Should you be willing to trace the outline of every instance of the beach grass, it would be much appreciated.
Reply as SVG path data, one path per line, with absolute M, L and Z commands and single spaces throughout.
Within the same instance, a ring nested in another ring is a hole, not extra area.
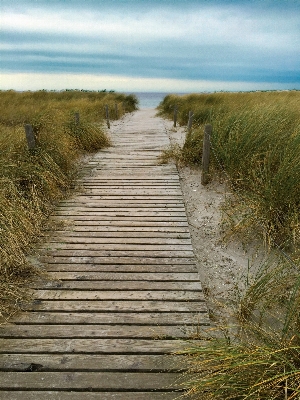
M 299 212 L 300 202 L 300 91 L 285 91 L 283 92 L 217 93 L 211 94 L 194 94 L 182 96 L 170 95 L 165 97 L 159 107 L 160 114 L 172 118 L 175 105 L 179 108 L 178 119 L 181 125 L 187 125 L 189 109 L 194 112 L 193 126 L 191 131 L 187 133 L 183 147 L 174 151 L 168 148 L 162 157 L 166 158 L 174 157 L 177 161 L 187 165 L 201 165 L 202 155 L 204 125 L 210 123 L 214 129 L 211 138 L 211 169 L 220 173 L 226 178 L 236 197 L 227 205 L 231 232 L 251 236 L 253 231 L 259 231 L 266 244 L 271 247 L 274 242 L 285 248 L 294 248 L 299 246 L 300 232 Z
M 204 125 L 212 124 L 210 180 L 220 179 L 227 184 L 229 193 L 222 208 L 224 217 L 223 226 L 225 230 L 224 238 L 250 243 L 255 238 L 264 244 L 270 255 L 256 271 L 252 271 L 242 284 L 237 285 L 236 296 L 224 305 L 228 317 L 212 328 L 202 333 L 208 340 L 205 346 L 187 345 L 185 352 L 190 367 L 184 381 L 189 398 L 205 400 L 237 400 L 241 399 L 262 400 L 280 399 L 289 400 L 300 398 L 300 293 L 299 266 L 300 224 L 299 220 L 300 204 L 300 91 L 273 92 L 193 94 L 184 96 L 168 95 L 159 106 L 159 114 L 172 119 L 174 107 L 178 107 L 178 120 L 181 126 L 187 126 L 189 110 L 194 111 L 193 129 L 187 133 L 184 146 L 174 145 L 163 152 L 162 160 L 175 159 L 177 163 L 201 168 Z
M 12 91 L 0 91 L 1 114 L 0 119 L 0 285 L 0 318 L 5 321 L 26 298 L 27 293 L 26 284 L 37 276 L 39 272 L 28 260 L 28 254 L 42 235 L 51 212 L 59 200 L 68 196 L 77 176 L 80 157 L 89 152 L 94 152 L 111 144 L 105 128 L 105 104 L 109 105 L 111 119 L 115 118 L 114 111 L 117 103 L 120 116 L 126 111 L 130 112 L 137 108 L 137 100 L 134 95 L 125 95 L 116 93 L 70 90 L 61 92 L 50 92 L 44 91 L 19 93 Z M 24 128 L 24 123 L 32 125 L 37 147 L 31 150 L 28 149 Z M 81 119 L 75 122 L 75 113 L 79 113 Z

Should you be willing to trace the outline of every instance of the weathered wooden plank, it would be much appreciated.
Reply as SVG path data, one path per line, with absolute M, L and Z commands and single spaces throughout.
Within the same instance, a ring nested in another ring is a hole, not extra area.
M 119 168 L 126 169 L 126 170 L 130 169 L 131 170 L 135 168 L 156 167 L 158 164 L 156 159 L 155 158 L 146 160 L 138 159 L 132 159 L 130 162 L 130 168 L 128 168 L 128 164 L 127 166 L 128 160 L 126 159 L 119 159 L 119 160 L 108 158 L 103 158 L 103 162 L 98 164 L 100 166 L 104 167 L 108 170 L 111 166 L 115 169 Z M 127 151 L 126 147 L 122 150 Z
M 115 219 L 115 217 L 119 219 L 124 219 L 128 218 L 138 220 L 142 219 L 159 220 L 167 221 L 171 219 L 175 221 L 179 220 L 185 220 L 185 212 L 170 212 L 167 210 L 164 212 L 159 212 L 155 211 L 149 212 L 122 211 L 113 211 L 109 210 L 103 211 L 93 211 L 92 209 L 88 209 L 79 211 L 75 208 L 66 210 L 62 209 L 56 211 L 53 215 L 57 216 L 66 217 L 70 216 L 76 219 L 83 219 L 80 217 L 85 217 L 86 220 L 93 219 L 110 220 L 110 218 Z
M 50 353 L 58 354 L 59 353 L 72 354 L 76 353 L 95 354 L 140 354 L 144 353 L 149 354 L 172 354 L 193 345 L 185 340 L 176 339 L 172 340 L 169 339 L 163 340 L 123 338 L 113 339 L 96 339 L 92 338 L 82 339 L 73 338 L 69 339 L 35 339 L 25 338 L 21 340 L 12 338 L 0 338 L 0 354 L 16 353 L 20 354 L 23 353 L 27 354 Z M 204 341 L 197 341 L 197 345 L 204 344 Z M 2 377 L 1 373 L 0 384 L 1 388 Z
M 112 199 L 111 201 L 98 199 L 84 200 L 83 201 L 78 199 L 79 200 L 61 205 L 57 209 L 58 211 L 71 210 L 86 210 L 84 209 L 92 210 L 97 209 L 95 210 L 105 211 L 120 210 L 124 212 L 131 211 L 139 210 L 148 212 L 149 211 L 169 211 L 174 212 L 178 211 L 181 212 L 186 211 L 182 204 L 176 200 L 172 202 L 166 203 L 159 200 L 155 200 L 147 202 L 139 199 L 133 200 L 122 200 Z
M 49 255 L 45 256 L 43 255 L 39 258 L 41 262 L 44 262 L 50 264 L 57 264 L 68 263 L 81 264 L 83 263 L 88 264 L 119 265 L 123 264 L 130 265 L 147 265 L 168 265 L 166 264 L 175 265 L 195 265 L 195 260 L 191 257 L 176 257 L 176 255 L 172 257 L 148 257 L 145 255 L 144 257 L 124 256 L 126 257 L 114 256 L 112 253 L 111 256 L 104 256 L 100 257 L 96 256 L 87 256 L 83 257 L 78 255 L 67 256 L 69 257 L 55 255 L 55 257 Z
M 141 249 L 131 250 L 115 250 L 111 249 L 105 250 L 87 250 L 81 249 L 76 250 L 72 249 L 59 249 L 52 252 L 55 257 L 71 257 L 75 256 L 80 257 L 133 257 L 158 257 L 160 258 L 167 257 L 171 258 L 175 256 L 179 258 L 181 257 L 183 258 L 192 257 L 194 253 L 190 250 L 179 250 L 175 252 L 174 250 L 143 250 L 141 245 Z
M 94 248 L 98 249 L 100 246 L 102 250 L 108 247 L 105 246 L 113 246 L 113 249 L 119 249 L 124 246 L 130 246 L 134 248 L 138 248 L 141 246 L 152 246 L 153 248 L 170 249 L 171 246 L 178 250 L 192 248 L 191 242 L 190 238 L 185 239 L 178 237 L 173 238 L 163 237 L 158 238 L 152 237 L 146 237 L 134 238 L 125 236 L 113 237 L 102 237 L 102 235 L 92 235 L 94 234 L 83 236 L 77 235 L 73 236 L 71 232 L 70 235 L 67 231 L 64 235 L 59 235 L 51 236 L 44 247 L 47 249 L 52 248 L 58 248 L 62 247 L 67 248 L 72 245 L 74 245 L 74 249 L 79 248 Z
M 174 169 L 170 168 L 162 173 L 162 169 L 160 163 L 156 161 L 158 161 L 162 152 L 156 151 L 155 150 L 153 158 L 148 158 L 147 160 L 137 159 L 135 160 L 133 156 L 131 161 L 122 158 L 122 154 L 118 152 L 121 158 L 119 159 L 120 160 L 108 157 L 103 157 L 103 159 L 98 161 L 90 162 L 87 166 L 88 169 L 93 172 L 93 176 L 100 176 L 104 177 L 108 175 L 107 172 L 111 171 L 113 177 L 118 176 L 131 174 L 137 177 L 140 175 L 143 176 L 148 172 L 152 172 L 148 176 L 155 176 L 157 173 L 160 176 L 174 174 Z M 130 149 L 126 146 L 123 150 L 125 152 Z M 130 161 L 130 166 L 128 165 Z
M 47 271 L 52 272 L 56 271 L 59 272 L 67 271 L 74 272 L 139 272 L 154 273 L 156 272 L 160 273 L 164 272 L 168 273 L 180 273 L 184 272 L 187 273 L 194 272 L 198 272 L 195 266 L 191 264 L 183 265 L 182 266 L 177 264 L 169 266 L 163 265 L 158 265 L 152 264 L 148 265 L 128 264 L 129 265 L 121 264 L 116 265 L 112 264 L 101 264 L 93 263 L 79 264 L 75 263 L 55 264 L 49 264 L 47 267 Z M 167 282 L 162 283 L 155 281 L 154 284 L 153 289 L 159 287 L 159 285 L 166 285 Z M 182 290 L 187 287 L 184 282 L 178 283 Z M 150 284 L 146 280 L 145 285 Z M 123 284 L 123 281 L 120 281 L 120 284 Z M 164 286 L 167 287 L 172 287 L 170 286 Z M 200 284 L 197 283 L 199 287 Z M 133 283 L 134 285 L 137 283 Z
M 180 181 L 175 179 L 171 180 L 143 180 L 131 179 L 126 180 L 122 179 L 112 178 L 108 181 L 100 178 L 94 177 L 94 179 L 87 180 L 85 179 L 77 182 L 78 185 L 82 185 L 84 187 L 121 187 L 148 187 L 150 186 L 154 188 L 159 187 L 159 188 L 163 187 L 170 188 L 168 187 L 174 188 L 172 187 L 180 188 Z
M 189 236 L 187 237 L 181 237 L 184 236 L 177 233 L 170 238 L 166 235 L 159 237 L 143 235 L 136 234 L 134 238 L 130 234 L 125 236 L 123 232 L 117 235 L 109 236 L 106 231 L 106 236 L 98 233 L 74 233 L 66 231 L 62 233 L 56 233 L 50 236 L 47 242 L 50 243 L 60 243 L 77 244 L 81 243 L 98 244 L 128 244 L 132 245 L 136 244 L 141 245 L 161 245 L 159 246 L 168 245 L 191 246 L 191 240 Z
M 160 208 L 166 210 L 171 209 L 175 210 L 183 211 L 183 206 L 179 199 L 175 199 L 172 201 L 166 202 L 162 199 L 149 198 L 148 200 L 140 198 L 123 198 L 125 199 L 117 198 L 113 198 L 117 196 L 111 196 L 111 199 L 103 199 L 99 196 L 94 196 L 89 200 L 82 196 L 82 198 L 78 198 L 78 201 L 66 203 L 58 208 L 64 210 L 72 207 L 74 208 L 81 207 L 85 208 L 87 207 L 92 209 L 94 207 L 103 208 L 107 210 L 122 208 L 125 212 L 127 209 L 128 211 L 136 209 L 144 209 L 152 211 L 156 208 Z
M 116 240 L 116 238 L 131 239 L 131 243 L 134 243 L 136 239 L 142 240 L 146 239 L 152 243 L 167 243 L 177 242 L 172 239 L 182 239 L 190 242 L 190 234 L 184 230 L 180 232 L 173 231 L 175 232 L 161 231 L 150 231 L 142 230 L 144 231 L 128 230 L 110 230 L 106 229 L 104 230 L 100 230 L 82 231 L 74 230 L 57 231 L 53 234 L 49 234 L 49 240 L 64 239 L 67 241 L 71 238 L 107 238 L 112 240 Z
M 95 222 L 93 223 L 100 221 L 103 225 L 104 221 L 107 224 L 112 224 L 113 221 L 117 222 L 120 227 L 124 221 L 134 226 L 136 222 L 140 222 L 144 223 L 148 221 L 153 222 L 175 223 L 182 222 L 186 224 L 186 216 L 159 216 L 161 215 L 156 216 L 128 215 L 122 214 L 108 215 L 102 214 L 104 215 L 90 215 L 84 214 L 80 215 L 76 215 L 76 212 L 70 215 L 66 214 L 59 215 L 61 214 L 56 214 L 57 218 L 60 217 L 67 220 L 69 219 L 75 221 L 84 221 L 85 224 L 88 225 L 87 221 Z
M 146 392 L 106 392 L 100 392 L 82 391 L 82 390 L 75 392 L 73 389 L 71 392 L 46 390 L 47 391 L 40 391 L 36 390 L 32 391 L 4 391 L 0 391 L 0 399 L 7 400 L 78 400 L 147 400 L 178 400 L 179 392 L 152 392 L 154 391 Z
M 34 297 L 43 300 L 117 300 L 155 300 L 193 301 L 198 300 L 204 301 L 204 297 L 201 291 L 187 291 L 177 290 L 178 291 L 165 290 L 101 290 L 96 289 L 92 291 L 88 286 L 85 290 L 63 290 L 65 289 L 56 290 L 58 289 L 34 290 Z
M 66 300 L 62 301 L 58 300 L 44 300 L 42 301 L 38 299 L 32 303 L 27 304 L 23 306 L 24 310 L 58 311 L 67 312 L 112 312 L 117 310 L 120 312 L 145 312 L 149 313 L 154 312 L 203 312 L 207 311 L 204 301 L 165 301 L 167 300 L 162 301 L 132 300 L 133 301 L 125 300 L 113 300 L 109 301 L 105 300 L 100 301 L 92 300 L 82 300 L 78 301 L 74 300 Z
M 156 225 L 152 224 L 144 226 L 140 224 L 137 225 L 137 223 L 133 225 L 128 224 L 120 226 L 117 224 L 103 224 L 105 225 L 97 224 L 90 225 L 92 224 L 85 225 L 77 221 L 76 225 L 71 223 L 70 225 L 66 224 L 66 231 L 71 233 L 76 232 L 101 232 L 101 234 L 107 232 L 108 234 L 112 232 L 121 232 L 125 236 L 131 235 L 131 234 L 136 232 L 141 233 L 145 232 L 145 237 L 149 232 L 152 236 L 152 232 L 157 233 L 177 234 L 181 236 L 181 234 L 185 234 L 189 235 L 188 225 L 176 224 L 177 225 L 169 224 L 164 224 L 162 227 L 160 223 Z
M 75 390 L 77 389 L 90 391 L 97 390 L 136 390 L 140 389 L 144 390 L 169 390 L 182 389 L 182 385 L 178 381 L 181 376 L 179 373 L 144 373 L 96 372 L 33 372 L 29 373 L 21 372 L 17 373 L 9 372 L 4 373 L 0 371 L 0 388 L 7 389 L 7 388 L 22 389 L 41 389 L 45 390 L 50 389 L 61 389 Z
M 107 195 L 103 196 L 95 194 L 94 195 L 90 194 L 89 195 L 80 193 L 78 193 L 76 197 L 79 201 L 86 201 L 90 200 L 97 201 L 108 201 L 112 200 L 117 201 L 145 201 L 146 204 L 156 202 L 156 201 L 161 202 L 165 201 L 167 203 L 177 203 L 183 200 L 182 194 L 172 196 L 163 194 L 164 195 L 153 195 L 149 196 L 141 195 L 131 195 L 133 194 L 126 195 L 120 194 L 122 195 Z
M 60 242 L 49 242 L 44 246 L 46 250 L 57 251 L 72 251 L 75 253 L 83 251 L 95 252 L 116 251 L 144 251 L 146 255 L 146 251 L 151 251 L 156 254 L 156 252 L 162 251 L 167 252 L 173 251 L 177 253 L 184 252 L 186 256 L 192 256 L 192 247 L 190 243 L 184 244 L 147 244 L 142 242 L 140 243 L 137 242 L 132 244 L 124 242 L 106 243 L 103 241 L 95 242 L 91 240 L 81 241 L 77 244 L 76 241 Z
M 159 258 L 167 257 L 171 258 L 175 256 L 179 258 L 181 257 L 185 258 L 194 256 L 192 250 L 179 250 L 175 252 L 174 250 L 151 250 L 149 249 L 143 250 L 142 245 L 140 249 L 132 250 L 117 250 L 111 249 L 103 250 L 99 249 L 99 250 L 80 249 L 76 250 L 72 249 L 59 249 L 52 252 L 55 257 L 68 257 L 72 256 L 83 257 L 110 257 L 108 256 L 117 257 L 161 257 Z
M 113 188 L 111 189 L 107 188 L 107 189 L 99 187 L 99 188 L 84 189 L 83 193 L 86 195 L 88 194 L 103 195 L 101 196 L 108 195 L 114 195 L 119 194 L 123 196 L 129 195 L 133 196 L 136 195 L 146 195 L 152 197 L 152 196 L 163 195 L 167 195 L 173 196 L 173 195 L 177 196 L 181 195 L 181 191 L 178 187 L 178 189 L 164 189 L 164 188 L 152 190 L 151 187 L 147 188 L 132 188 L 130 191 L 127 187 L 126 189 L 122 188 Z
M 142 178 L 133 176 L 125 178 L 124 176 L 117 176 L 119 175 L 113 176 L 114 175 L 107 177 L 98 175 L 98 176 L 85 177 L 85 178 L 77 181 L 78 184 L 106 184 L 118 183 L 122 184 L 150 184 L 169 185 L 180 184 L 179 176 L 174 175 L 170 175 L 167 179 L 165 176 L 152 178 L 148 177 Z
M 185 214 L 185 209 L 183 206 L 174 208 L 166 206 L 164 207 L 157 207 L 154 203 L 152 207 L 143 207 L 141 208 L 132 206 L 130 207 L 113 207 L 113 204 L 111 202 L 110 207 L 101 207 L 101 205 L 91 206 L 91 204 L 83 207 L 79 206 L 73 207 L 59 207 L 54 215 L 58 213 L 63 213 L 74 212 L 78 213 L 82 212 L 87 213 L 115 213 L 111 215 L 115 215 L 117 213 L 124 213 L 130 215 L 134 215 L 138 213 L 147 216 L 147 214 L 151 215 L 155 213 L 159 215 L 161 214 L 164 216 L 166 213 L 172 215 L 180 215 Z
M 137 325 L 86 325 L 46 325 L 14 325 L 10 324 L 0 328 L 0 338 L 35 338 L 38 340 L 41 338 L 121 338 L 139 338 L 148 339 L 167 338 L 190 338 L 196 335 L 197 331 L 196 327 L 186 326 L 162 326 L 148 325 L 143 326 Z
M 156 196 L 157 195 L 162 195 L 164 196 L 169 195 L 182 196 L 181 187 L 177 185 L 169 187 L 159 186 L 155 187 L 147 186 L 141 186 L 133 185 L 129 187 L 117 186 L 106 186 L 99 185 L 99 187 L 95 187 L 85 188 L 81 186 L 82 193 L 89 193 L 93 194 L 94 193 L 99 195 L 99 192 L 102 192 L 104 194 L 108 194 L 112 195 L 117 194 L 125 195 L 127 194 L 132 196 L 136 194 L 145 195 L 147 194 Z
M 0 370 L 25 372 L 33 369 L 35 364 L 39 371 L 62 371 L 66 370 L 77 371 L 102 371 L 109 370 L 124 371 L 128 370 L 135 371 L 161 371 L 165 370 L 178 371 L 186 368 L 186 357 L 178 355 L 119 355 L 121 354 L 114 355 L 72 354 L 64 355 L 48 354 L 3 354 L 0 358 Z
M 140 208 L 151 208 L 155 207 L 160 208 L 164 208 L 183 209 L 183 203 L 176 199 L 167 201 L 158 199 L 156 200 L 150 199 L 146 200 L 138 199 L 126 199 L 122 200 L 116 199 L 112 199 L 113 201 L 98 199 L 83 199 L 83 195 L 82 198 L 75 199 L 68 201 L 63 202 L 65 203 L 60 203 L 59 209 L 66 207 L 95 207 L 110 208 L 114 209 L 119 208 L 127 209 Z
M 113 184 L 108 184 L 96 183 L 94 184 L 81 184 L 79 189 L 84 192 L 88 191 L 109 190 L 120 190 L 128 192 L 135 191 L 143 190 L 150 191 L 148 190 L 159 191 L 174 191 L 180 193 L 180 185 L 176 183 L 172 184 L 158 184 L 154 185 L 148 184 L 139 184 L 131 183 L 123 184 L 119 183 Z
M 199 277 L 197 272 L 187 273 L 169 273 L 163 272 L 159 273 L 133 272 L 91 272 L 80 273 L 72 272 L 49 272 L 49 276 L 53 279 L 64 280 L 73 280 L 90 281 L 88 280 L 117 281 L 115 280 L 124 281 L 188 281 L 199 282 Z
M 201 286 L 200 282 L 185 282 L 179 281 L 175 282 L 155 281 L 110 281 L 109 284 L 105 281 L 67 281 L 53 281 L 36 283 L 35 285 L 31 285 L 32 288 L 56 288 L 56 290 L 64 289 L 81 290 L 128 290 L 136 290 L 134 291 L 149 290 L 154 291 L 161 290 L 170 291 L 174 290 L 181 291 L 201 291 Z
M 209 325 L 209 319 L 207 313 L 200 310 L 193 312 L 177 312 L 137 313 L 131 312 L 125 313 L 121 313 L 116 311 L 108 313 L 102 312 L 93 313 L 85 312 L 48 312 L 38 311 L 24 312 L 11 318 L 11 322 L 19 324 L 23 323 L 39 325 L 40 324 L 104 324 L 130 324 L 147 325 L 151 324 L 170 325 L 174 326 L 179 325 L 194 325 L 198 327 Z

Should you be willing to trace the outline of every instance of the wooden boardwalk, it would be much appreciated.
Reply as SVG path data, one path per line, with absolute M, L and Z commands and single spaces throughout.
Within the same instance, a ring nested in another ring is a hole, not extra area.
M 84 399 L 121 400 L 170 400 L 178 397 L 183 387 L 178 379 L 184 366 L 184 357 L 173 355 L 174 351 L 187 346 L 186 339 L 202 325 L 209 325 L 209 320 L 196 268 L 177 170 L 174 165 L 158 165 L 157 158 L 162 149 L 169 144 L 162 119 L 154 117 L 154 110 L 140 110 L 111 125 L 113 147 L 100 151 L 86 165 L 79 192 L 59 206 L 55 214 L 67 222 L 65 230 L 55 232 L 45 247 L 39 260 L 53 280 L 38 283 L 35 288 L 34 302 L 8 325 L 0 328 L 0 399 L 11 400 L 80 400 Z

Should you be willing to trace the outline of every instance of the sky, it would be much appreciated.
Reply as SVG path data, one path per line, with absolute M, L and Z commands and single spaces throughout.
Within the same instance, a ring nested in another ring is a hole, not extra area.
M 156 0 L 0 0 L 0 90 L 60 90 L 65 89 L 112 90 L 130 92 L 148 91 L 171 92 L 197 92 L 300 89 L 300 0 Z

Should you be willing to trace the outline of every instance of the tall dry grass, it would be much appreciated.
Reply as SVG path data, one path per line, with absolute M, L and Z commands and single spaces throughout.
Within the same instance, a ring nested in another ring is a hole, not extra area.
M 134 95 L 128 96 L 116 93 L 75 91 L 53 92 L 44 91 L 19 93 L 12 91 L 0 92 L 1 111 L 0 116 L 0 280 L 0 317 L 5 320 L 26 296 L 25 284 L 34 277 L 37 272 L 27 260 L 27 255 L 37 239 L 42 233 L 43 227 L 55 203 L 67 195 L 76 176 L 78 158 L 86 152 L 92 152 L 110 145 L 110 142 L 103 127 L 105 113 L 103 105 L 108 104 L 111 110 L 111 117 L 114 118 L 115 102 L 119 107 L 119 115 L 123 115 L 123 104 L 128 112 L 137 108 L 137 101 Z M 28 151 L 24 129 L 25 122 L 32 124 L 38 147 L 32 151 Z M 80 124 L 75 124 L 74 112 L 80 112 Z
M 203 128 L 206 123 L 211 123 L 213 127 L 211 142 L 213 151 L 211 168 L 224 173 L 238 197 L 233 200 L 227 211 L 229 218 L 231 232 L 240 232 L 251 237 L 253 231 L 259 230 L 266 243 L 270 245 L 275 241 L 286 248 L 293 248 L 299 246 L 300 232 L 299 214 L 300 200 L 300 91 L 287 91 L 281 92 L 219 93 L 178 96 L 169 94 L 159 106 L 160 114 L 172 118 L 174 106 L 179 106 L 179 123 L 186 126 L 189 109 L 194 111 L 193 130 L 186 135 L 186 140 L 183 148 L 174 152 L 167 150 L 166 156 L 171 157 L 173 152 L 179 161 L 189 165 L 201 165 L 202 153 Z
M 200 400 L 218 400 L 237 399 L 266 400 L 277 399 L 292 400 L 300 398 L 300 282 L 299 278 L 300 212 L 300 91 L 295 91 L 281 92 L 221 93 L 179 96 L 168 95 L 158 107 L 162 115 L 172 118 L 175 104 L 179 109 L 179 121 L 181 125 L 187 125 L 189 109 L 194 111 L 193 131 L 187 132 L 184 146 L 170 148 L 165 151 L 164 158 L 175 158 L 177 162 L 189 165 L 201 165 L 204 124 L 209 123 L 213 125 L 211 168 L 212 172 L 211 179 L 219 175 L 228 182 L 232 195 L 228 198 L 223 210 L 226 216 L 227 238 L 234 234 L 237 239 L 243 240 L 259 236 L 268 247 L 283 250 L 270 260 L 262 264 L 258 271 L 245 280 L 245 288 L 238 292 L 228 311 L 233 317 L 234 325 L 218 326 L 206 333 L 209 340 L 206 346 L 192 346 L 185 351 L 190 367 L 184 383 L 188 388 L 187 395 Z
M 267 400 L 276 399 L 285 400 L 300 399 L 300 319 L 299 315 L 300 303 L 300 281 L 298 271 L 285 261 L 281 260 L 273 265 L 266 263 L 250 283 L 247 289 L 235 306 L 239 317 L 234 326 L 217 327 L 206 333 L 208 340 L 206 346 L 190 346 L 185 352 L 188 361 L 189 369 L 184 381 L 188 397 L 203 400 L 220 400 L 235 399 Z

